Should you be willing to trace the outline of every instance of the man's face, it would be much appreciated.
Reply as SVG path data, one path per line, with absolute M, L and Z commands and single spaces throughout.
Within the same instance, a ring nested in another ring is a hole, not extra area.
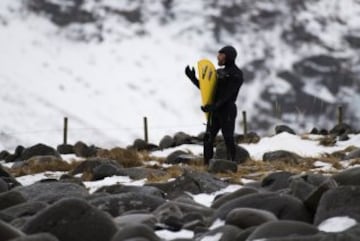
M 220 66 L 224 66 L 225 64 L 226 55 L 223 53 L 218 53 L 217 57 L 218 61 L 218 65 Z

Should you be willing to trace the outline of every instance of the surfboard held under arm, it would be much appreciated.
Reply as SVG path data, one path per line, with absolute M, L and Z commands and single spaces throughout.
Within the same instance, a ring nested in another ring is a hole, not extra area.
M 207 59 L 202 59 L 197 62 L 198 68 L 198 74 L 199 84 L 201 95 L 202 106 L 213 103 L 215 88 L 216 88 L 217 76 L 216 69 L 213 63 Z M 204 113 L 206 114 L 206 119 L 208 119 L 208 113 Z

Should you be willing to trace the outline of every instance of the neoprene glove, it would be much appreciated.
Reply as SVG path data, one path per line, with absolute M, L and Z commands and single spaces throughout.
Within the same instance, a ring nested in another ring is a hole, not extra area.
M 201 106 L 201 110 L 204 112 L 212 112 L 216 110 L 216 105 L 214 104 L 207 104 L 209 105 Z
M 196 80 L 195 71 L 194 67 L 191 68 L 191 70 L 189 66 L 186 66 L 185 71 L 186 76 L 191 80 Z

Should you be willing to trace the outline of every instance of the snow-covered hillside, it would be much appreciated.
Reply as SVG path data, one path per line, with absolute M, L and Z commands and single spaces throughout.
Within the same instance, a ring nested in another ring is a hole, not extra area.
M 239 51 L 238 63 L 244 70 L 246 82 L 241 90 L 238 103 L 239 111 L 246 110 L 250 119 L 250 129 L 257 131 L 268 131 L 274 124 L 285 123 L 308 131 L 311 127 L 330 128 L 334 124 L 336 105 L 345 104 L 347 121 L 355 127 L 360 114 L 360 87 L 358 50 L 360 46 L 359 18 L 360 4 L 357 0 L 259 1 L 231 1 L 151 0 L 147 1 L 83 0 L 1 0 L 0 5 L 0 97 L 2 114 L 0 124 L 0 143 L 6 148 L 14 148 L 17 144 L 29 145 L 41 142 L 56 145 L 62 142 L 63 117 L 69 117 L 69 142 L 80 140 L 102 146 L 131 144 L 134 139 L 143 137 L 143 117 L 148 116 L 150 141 L 157 143 L 162 136 L 180 131 L 196 135 L 204 129 L 204 117 L 200 110 L 200 98 L 196 89 L 183 74 L 185 65 L 195 65 L 199 58 L 208 58 L 215 62 L 217 50 L 225 44 L 233 44 Z

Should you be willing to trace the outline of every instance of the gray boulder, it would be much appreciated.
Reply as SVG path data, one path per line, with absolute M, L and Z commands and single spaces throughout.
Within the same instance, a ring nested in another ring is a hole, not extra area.
M 23 231 L 28 234 L 34 234 L 42 232 L 48 232 L 52 234 L 62 241 L 84 240 L 101 241 L 110 241 L 113 236 L 116 232 L 117 228 L 111 217 L 105 213 L 88 204 L 86 201 L 80 199 L 70 198 L 68 199 L 64 199 L 43 210 L 36 215 L 23 226 Z

